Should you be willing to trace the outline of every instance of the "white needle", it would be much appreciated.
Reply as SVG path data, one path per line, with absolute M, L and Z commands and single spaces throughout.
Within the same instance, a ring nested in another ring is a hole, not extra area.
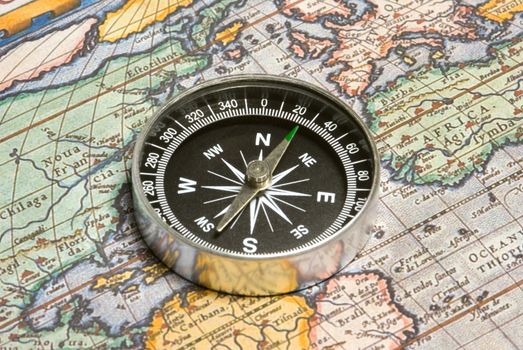
M 264 160 L 256 160 L 249 163 L 246 172 L 246 180 L 227 211 L 215 229 L 220 233 L 258 193 L 268 188 L 271 184 L 273 174 L 276 168 L 296 133 L 299 126 L 295 126 L 273 150 L 269 154 Z

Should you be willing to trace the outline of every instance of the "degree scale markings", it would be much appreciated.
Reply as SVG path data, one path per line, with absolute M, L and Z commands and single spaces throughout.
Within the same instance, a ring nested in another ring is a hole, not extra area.
M 339 155 L 348 172 L 348 175 L 354 175 L 353 169 L 350 166 L 367 161 L 371 159 L 363 159 L 355 162 L 351 162 L 349 157 L 345 154 L 343 154 L 343 147 L 336 142 L 336 139 L 333 140 L 333 136 L 320 126 L 315 124 L 311 127 L 307 126 L 308 122 L 307 120 L 304 121 L 300 119 L 302 126 L 307 127 L 322 137 L 326 141 L 328 142 Z M 210 118 L 206 118 L 204 117 L 188 128 L 186 127 L 177 120 L 170 118 L 169 119 L 173 120 L 184 129 L 188 133 L 182 133 L 172 141 L 176 141 L 169 145 L 168 151 L 163 154 L 161 160 L 165 165 L 169 159 L 163 159 L 165 155 L 171 156 L 177 147 L 179 145 L 189 136 L 202 127 L 210 124 L 208 122 Z M 229 115 L 225 115 L 221 112 L 217 114 L 218 120 L 232 117 Z M 290 119 L 294 122 L 299 122 L 295 118 L 291 118 L 288 113 L 287 115 L 280 119 Z M 237 114 L 236 117 L 248 116 L 250 114 Z M 262 116 L 272 116 L 267 113 Z M 281 114 L 281 110 L 277 114 Z M 196 124 L 197 128 L 193 128 Z M 207 123 L 203 122 L 207 120 Z M 170 147 L 174 145 L 174 148 Z
M 303 126 L 323 139 L 339 157 L 345 173 L 347 188 L 347 195 L 345 199 L 343 209 L 332 225 L 314 239 L 306 244 L 291 250 L 301 249 L 318 243 L 341 228 L 348 218 L 355 218 L 350 214 L 356 202 L 356 192 L 367 192 L 371 190 L 357 185 L 358 177 L 354 169 L 354 165 L 371 160 L 367 158 L 351 161 L 350 153 L 338 142 L 350 133 L 337 134 L 328 130 L 315 121 L 324 119 L 317 112 L 313 116 L 306 113 L 301 115 L 284 110 L 285 100 L 281 101 L 279 108 L 271 108 L 267 105 L 262 108 L 253 108 L 248 105 L 257 104 L 244 97 L 244 106 L 233 108 L 227 108 L 219 112 L 213 110 L 214 103 L 209 104 L 205 102 L 201 107 L 207 107 L 208 112 L 191 123 L 187 119 L 167 117 L 182 129 L 173 139 L 169 141 L 167 147 L 163 147 L 148 143 L 151 146 L 161 150 L 156 173 L 150 175 L 155 177 L 155 187 L 158 187 L 157 194 L 158 199 L 152 202 L 160 204 L 160 214 L 168 219 L 170 225 L 183 235 L 195 242 L 207 246 L 213 246 L 198 237 L 181 224 L 172 211 L 165 193 L 165 185 L 163 180 L 169 161 L 177 149 L 188 137 L 204 127 L 217 121 L 233 118 L 251 116 L 255 114 L 261 117 L 271 117 L 283 120 L 288 120 L 298 125 Z M 218 247 L 211 248 L 228 253 L 235 253 L 229 250 Z M 210 200 L 205 203 L 217 202 L 215 200 Z M 163 128 L 158 132 L 163 132 Z M 291 207 L 297 207 L 290 204 Z
M 144 144 L 152 146 L 163 151 L 164 151 L 168 150 L 165 148 L 152 143 L 147 142 Z
M 195 236 L 182 226 L 180 226 L 178 221 L 172 212 L 166 200 L 163 189 L 159 193 L 163 198 L 158 201 L 161 203 L 161 213 L 174 222 L 170 226 L 175 227 L 181 231 L 185 231 L 187 237 L 195 240 L 198 243 L 204 242 Z M 177 120 L 174 121 L 188 132 L 182 134 L 170 145 L 180 145 L 186 137 L 192 134 L 200 128 L 209 124 L 209 118 L 204 117 L 192 126 L 186 127 Z M 354 216 L 347 213 L 347 210 L 342 210 L 343 217 L 338 217 L 335 222 L 335 227 L 330 227 L 319 237 L 304 246 L 308 246 L 323 240 L 325 233 L 330 233 L 337 229 L 341 228 L 341 225 L 347 217 L 353 218 Z M 311 129 L 321 136 L 338 152 L 342 152 L 343 148 L 338 144 L 332 145 L 336 140 L 320 126 L 316 124 Z M 340 157 L 348 171 L 347 180 L 352 183 L 350 179 L 356 178 L 354 171 L 350 165 L 370 160 L 365 159 L 352 163 L 348 156 Z M 162 170 L 158 175 L 163 175 L 168 159 L 164 159 L 166 155 L 170 157 L 177 147 L 169 147 L 168 152 L 164 153 L 161 158 L 163 166 L 161 166 Z M 287 112 L 283 112 L 283 119 L 291 119 L 295 122 L 298 122 L 297 115 L 293 115 Z M 219 119 L 231 118 L 231 113 L 220 113 L 217 115 Z M 271 116 L 270 109 L 265 109 L 266 113 L 260 115 L 267 116 Z M 353 200 L 347 200 L 345 204 L 354 204 Z M 356 190 L 349 185 L 348 190 L 351 191 Z M 245 116 L 245 114 L 236 113 L 236 116 Z M 277 114 L 282 115 L 281 107 Z M 227 250 L 219 249 L 222 251 L 227 252 Z M 317 113 L 314 119 L 318 117 Z M 299 122 L 304 123 L 301 119 Z

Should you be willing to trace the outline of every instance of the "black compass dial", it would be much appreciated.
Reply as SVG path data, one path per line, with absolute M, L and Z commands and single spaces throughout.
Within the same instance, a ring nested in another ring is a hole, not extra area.
M 192 94 L 167 109 L 147 133 L 140 164 L 140 175 L 143 191 L 149 203 L 163 221 L 175 231 L 200 246 L 225 253 L 240 255 L 266 255 L 296 251 L 318 244 L 334 235 L 351 221 L 365 205 L 373 184 L 374 167 L 370 143 L 360 124 L 333 100 L 311 89 L 274 82 L 258 82 L 254 81 L 222 86 L 212 86 Z

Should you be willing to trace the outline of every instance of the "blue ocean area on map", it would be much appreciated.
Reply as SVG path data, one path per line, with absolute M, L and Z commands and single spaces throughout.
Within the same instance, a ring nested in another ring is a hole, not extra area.
M 21 41 L 32 36 L 33 38 L 50 29 L 54 25 L 58 26 L 71 23 L 70 18 L 71 12 L 77 15 L 81 18 L 87 14 L 93 15 L 94 14 L 99 14 L 99 9 L 102 8 L 106 11 L 111 11 L 111 6 L 99 6 L 100 0 L 81 0 L 79 6 L 70 12 L 68 12 L 68 18 L 66 21 L 62 21 L 61 16 L 56 17 L 50 12 L 34 17 L 33 17 L 31 26 L 27 29 L 8 36 L 3 31 L 0 23 L 0 54 L 2 51 L 2 47 L 14 42 Z M 104 1 L 108 5 L 111 3 L 114 8 L 121 6 L 122 1 Z

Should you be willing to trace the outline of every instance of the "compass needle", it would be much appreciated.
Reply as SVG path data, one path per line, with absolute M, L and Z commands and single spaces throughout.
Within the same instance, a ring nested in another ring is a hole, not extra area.
M 216 227 L 216 231 L 221 232 L 235 217 L 256 195 L 260 191 L 259 189 L 244 185 L 234 199 L 229 208 L 219 223 Z
M 271 176 L 272 175 L 286 151 L 289 145 L 293 139 L 297 132 L 299 127 L 297 124 L 284 138 L 274 149 L 264 160 L 269 166 Z
M 371 135 L 364 123 L 346 104 L 330 94 L 311 85 L 287 78 L 260 76 L 222 78 L 185 90 L 171 100 L 150 119 L 137 139 L 132 168 L 133 198 L 138 226 L 145 241 L 159 258 L 176 273 L 196 283 L 219 291 L 237 294 L 262 296 L 290 292 L 316 284 L 342 268 L 355 257 L 369 236 L 365 233 L 371 224 L 379 186 L 379 160 Z
M 272 179 L 272 175 L 286 151 L 290 143 L 294 137 L 299 127 L 296 125 L 273 150 L 265 159 L 262 159 L 263 155 L 263 149 L 261 149 L 258 160 L 248 164 L 245 175 L 231 164 L 222 158 L 221 159 L 232 172 L 240 179 L 246 178 L 247 180 L 240 190 L 238 194 L 233 201 L 229 209 L 216 227 L 216 231 L 221 232 L 256 195 L 261 191 L 266 189 L 271 183 Z M 253 220 L 256 221 L 259 209 L 257 208 L 254 219 L 251 218 L 251 234 L 254 227 Z M 281 210 L 272 209 L 277 213 L 291 223 Z M 259 202 L 263 202 L 264 198 L 262 197 Z M 279 208 L 276 204 L 271 205 Z
M 224 215 L 229 209 L 230 207 L 230 205 L 227 206 L 221 211 L 212 218 L 217 218 Z

